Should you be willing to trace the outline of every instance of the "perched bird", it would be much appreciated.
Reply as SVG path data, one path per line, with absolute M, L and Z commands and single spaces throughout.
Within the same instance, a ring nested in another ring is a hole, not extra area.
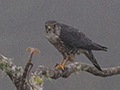
M 87 37 L 86 37 L 84 33 L 83 33 L 77 29 L 67 25 L 61 23 L 57 23 L 59 22 L 52 20 L 48 20 L 50 21 L 45 22 L 45 30 L 46 36 L 49 42 L 63 55 L 63 59 L 59 65 L 58 63 L 56 67 L 61 67 L 64 71 L 65 65 L 67 62 L 68 61 L 74 62 L 75 60 L 75 55 L 78 54 L 82 53 L 86 55 L 86 56 L 93 64 L 98 70 L 102 71 L 102 70 L 96 60 L 92 52 L 92 50 L 96 50 L 107 51 L 107 47 L 105 47 L 93 42 Z M 64 61 L 65 60 L 67 61 Z

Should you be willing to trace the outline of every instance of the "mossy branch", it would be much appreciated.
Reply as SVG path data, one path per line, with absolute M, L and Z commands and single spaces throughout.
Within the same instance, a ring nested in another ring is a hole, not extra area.
M 80 71 L 84 71 L 92 74 L 96 76 L 104 77 L 116 75 L 120 74 L 120 66 L 113 67 L 109 68 L 102 68 L 102 71 L 100 71 L 97 69 L 92 65 L 84 63 L 79 62 L 75 62 L 73 63 L 72 63 L 66 66 L 67 68 L 64 70 L 63 70 L 60 68 L 54 68 L 50 69 L 45 67 L 46 66 L 40 66 L 35 70 L 36 71 L 31 74 L 38 76 L 39 76 L 43 75 L 48 78 L 56 79 L 61 77 L 66 78 L 68 77 L 73 73 Z
M 29 76 L 28 72 L 26 72 L 26 68 L 30 68 L 28 67 L 29 65 L 28 64 L 30 63 L 27 63 L 25 69 L 24 69 L 21 67 L 17 67 L 12 61 L 12 59 L 8 58 L 7 58 L 4 56 L 0 54 L 0 68 L 5 74 L 6 72 L 7 77 L 8 75 L 9 77 L 15 86 L 16 86 L 17 90 L 43 90 L 42 84 L 43 86 L 42 79 L 40 81 L 40 78 L 36 76 L 33 76 L 33 74 L 29 80 L 28 76 Z M 37 81 L 36 79 L 37 77 Z
M 97 69 L 92 65 L 84 63 L 79 62 L 75 62 L 68 65 L 66 67 L 63 71 L 63 69 L 54 67 L 50 69 L 46 67 L 41 65 L 39 66 L 38 67 L 33 73 L 30 73 L 31 70 L 33 65 L 31 62 L 32 60 L 32 56 L 34 52 L 40 53 L 39 52 L 39 50 L 34 48 L 33 48 L 30 47 L 26 50 L 31 51 L 30 56 L 26 65 L 25 69 L 21 68 L 23 67 L 18 67 L 14 64 L 10 58 L 6 58 L 6 57 L 0 54 L 0 69 L 7 74 L 15 86 L 16 86 L 17 90 L 43 90 L 43 78 L 41 77 L 45 76 L 46 78 L 57 79 L 61 77 L 63 78 L 67 78 L 73 73 L 80 71 L 84 71 L 92 74 L 96 76 L 105 77 L 109 76 L 118 75 L 120 74 L 120 66 L 113 67 L 109 68 L 102 68 L 102 71 L 100 71 Z M 31 76 L 30 78 L 28 77 Z

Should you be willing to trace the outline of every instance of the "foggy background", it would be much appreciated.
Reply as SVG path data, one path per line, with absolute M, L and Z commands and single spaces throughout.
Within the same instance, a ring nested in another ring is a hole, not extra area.
M 104 46 L 108 46 L 108 52 L 102 52 L 94 51 L 94 54 L 98 62 L 102 68 L 105 68 L 112 67 L 120 65 L 120 0 L 0 0 L 0 53 L 6 56 L 7 57 L 14 58 L 13 62 L 18 66 L 20 66 L 24 67 L 28 59 L 29 54 L 30 53 L 25 51 L 28 46 L 34 47 L 39 49 L 41 53 L 40 55 L 38 54 L 34 54 L 33 61 L 34 67 L 32 71 L 39 65 L 43 65 L 47 67 L 52 68 L 55 64 L 60 62 L 62 60 L 62 56 L 47 40 L 45 36 L 44 23 L 48 20 L 55 20 L 61 23 L 67 24 L 76 28 L 83 32 L 91 39 L 95 42 Z M 73 74 L 69 77 L 65 79 L 63 78 L 58 78 L 60 79 L 50 81 L 45 79 L 44 84 L 44 89 L 47 90 L 119 90 L 120 86 L 120 76 L 118 75 L 104 78 L 100 77 L 97 77 L 91 74 L 85 72 L 81 72 L 78 74 Z M 0 71 L 0 90 L 16 90 L 16 87 L 15 87 L 7 76 L 3 74 L 1 70 Z M 91 64 L 91 63 L 84 55 L 81 55 L 77 56 L 76 61 L 83 62 Z

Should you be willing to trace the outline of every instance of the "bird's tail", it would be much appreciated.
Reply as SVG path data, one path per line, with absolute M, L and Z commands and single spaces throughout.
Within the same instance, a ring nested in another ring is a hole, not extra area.
M 102 71 L 102 70 L 99 65 L 94 56 L 91 50 L 87 51 L 84 52 L 84 53 L 87 57 L 93 64 L 98 70 Z

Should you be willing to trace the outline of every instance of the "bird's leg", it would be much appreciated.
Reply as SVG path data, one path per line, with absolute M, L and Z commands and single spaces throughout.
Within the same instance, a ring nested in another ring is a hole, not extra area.
M 68 57 L 66 60 L 62 65 L 65 66 L 65 65 L 68 61 Z
M 62 65 L 64 61 L 64 57 L 60 64 L 58 63 L 57 62 L 56 66 L 61 65 Z
M 64 61 L 64 57 L 60 64 L 62 65 Z

